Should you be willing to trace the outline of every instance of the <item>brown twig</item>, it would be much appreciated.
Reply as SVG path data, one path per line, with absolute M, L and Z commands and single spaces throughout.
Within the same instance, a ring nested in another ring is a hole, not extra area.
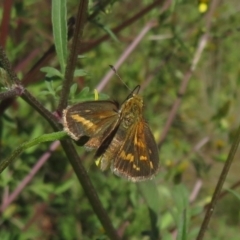
M 6 42 L 8 35 L 10 22 L 11 12 L 13 1 L 11 0 L 7 1 L 4 1 L 3 4 L 3 12 L 2 19 L 0 27 L 0 46 L 5 47 Z
M 126 49 L 115 64 L 114 63 L 114 67 L 117 71 L 119 68 L 126 59 L 133 51 L 138 45 L 143 38 L 150 30 L 150 29 L 156 25 L 156 22 L 154 21 L 149 21 L 134 40 Z M 102 79 L 99 83 L 96 88 L 98 91 L 102 91 L 102 90 L 106 85 L 114 74 L 114 71 L 110 70 L 108 72 Z
M 33 178 L 40 169 L 50 157 L 52 154 L 52 152 L 54 152 L 60 144 L 60 142 L 58 141 L 54 141 L 50 146 L 48 151 L 43 154 L 28 174 L 20 183 L 10 195 L 6 196 L 5 197 L 0 208 L 0 212 L 4 212 L 9 205 L 14 201 L 26 186 L 28 184 L 32 181 Z
M 10 87 L 11 88 L 14 84 L 21 85 L 21 83 L 14 71 L 12 71 L 12 68 L 9 60 L 8 59 L 4 50 L 1 45 L 0 48 L 0 62 L 4 70 L 5 70 L 9 77 L 7 80 L 9 81 L 5 83 L 6 87 Z
M 113 239 L 120 240 L 120 238 L 117 233 L 113 227 L 112 222 L 109 217 L 108 214 L 103 207 L 101 202 L 94 187 L 93 186 L 87 173 L 73 145 L 71 140 L 65 140 L 61 142 L 63 148 L 71 163 L 84 190 L 87 197 L 88 198 L 95 213 L 97 215 L 105 230 L 110 239 Z
M 59 103 L 58 108 L 57 108 L 60 113 L 63 109 L 66 108 L 69 94 L 71 85 L 72 85 L 74 72 L 76 66 L 78 55 L 77 53 L 79 52 L 81 46 L 82 34 L 86 19 L 88 6 L 88 1 L 81 1 L 79 5 L 76 21 L 76 27 L 73 36 L 73 40 L 70 52 L 69 58 L 67 62 L 67 65 L 64 79 L 63 84 L 61 95 Z
M 232 145 L 226 162 L 225 163 L 221 173 L 216 187 L 211 201 L 206 211 L 206 213 L 201 226 L 200 230 L 196 239 L 198 240 L 202 240 L 207 229 L 211 218 L 215 207 L 219 198 L 223 185 L 225 181 L 231 165 L 233 161 L 236 152 L 239 145 L 240 139 L 240 125 L 237 131 L 236 136 L 236 137 Z M 207 16 L 207 25 L 206 23 L 207 31 L 209 32 L 211 24 L 213 14 L 216 8 L 220 1 L 218 0 L 212 0 L 210 8 L 209 13 Z
M 150 11 L 165 1 L 162 0 L 157 0 L 147 6 L 143 9 L 130 18 L 128 19 L 118 26 L 112 29 L 112 32 L 115 34 L 119 33 L 121 31 L 125 28 L 128 27 L 136 21 L 141 18 Z M 107 34 L 103 36 L 85 47 L 84 50 L 80 54 L 87 52 L 92 49 L 94 48 L 104 41 L 110 38 L 109 34 Z
M 207 43 L 208 39 L 208 33 L 206 33 L 200 38 L 199 43 L 194 55 L 192 63 L 189 69 L 185 74 L 183 78 L 182 82 L 178 91 L 177 98 L 175 101 L 169 114 L 165 125 L 161 134 L 160 138 L 158 142 L 158 145 L 160 148 L 164 141 L 167 136 L 169 130 L 176 116 L 176 115 L 181 103 L 183 95 L 185 94 L 188 84 L 193 73 L 200 59 L 202 53 Z
M 0 100 L 3 100 L 19 96 L 21 96 L 24 90 L 24 88 L 20 85 L 13 85 L 12 87 L 5 92 L 1 92 L 0 95 Z
M 202 187 L 202 179 L 197 179 L 197 181 L 196 181 L 191 193 L 189 197 L 189 202 L 192 203 L 194 202 L 198 195 Z
M 197 240 L 202 240 L 209 224 L 210 220 L 218 200 L 224 183 L 226 179 L 228 173 L 234 159 L 235 154 L 238 148 L 240 141 L 240 125 L 236 133 L 236 137 L 230 149 L 228 157 L 225 163 L 221 173 L 216 187 L 211 201 L 207 208 L 205 216 L 203 221 L 198 235 L 196 239 Z

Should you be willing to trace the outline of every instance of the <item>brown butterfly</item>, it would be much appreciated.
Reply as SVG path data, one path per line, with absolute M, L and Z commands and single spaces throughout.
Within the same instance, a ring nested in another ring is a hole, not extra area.
M 122 104 L 120 107 L 117 102 L 109 100 L 95 101 L 88 101 L 80 103 L 67 107 L 63 112 L 63 122 L 64 130 L 75 140 L 85 141 L 84 146 L 88 148 L 92 148 L 97 149 L 95 157 L 99 158 L 99 164 L 101 169 L 104 170 L 111 166 L 112 171 L 117 175 L 132 181 L 141 181 L 150 179 L 155 175 L 158 170 L 159 162 L 158 150 L 152 133 L 143 117 L 143 99 L 137 94 L 141 86 L 137 86 Z

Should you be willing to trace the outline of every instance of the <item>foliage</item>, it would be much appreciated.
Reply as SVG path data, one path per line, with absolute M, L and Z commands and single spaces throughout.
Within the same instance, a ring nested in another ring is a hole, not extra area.
M 99 87 L 111 64 L 115 66 L 120 57 L 126 55 L 128 47 L 145 27 L 150 26 L 132 53 L 125 57 L 118 73 L 124 81 L 122 82 L 114 75 L 97 97 L 105 100 L 107 96 L 122 103 L 130 91 L 124 85 L 132 89 L 140 83 L 145 106 L 144 114 L 153 132 L 159 147 L 161 170 L 153 181 L 137 183 L 132 183 L 113 175 L 110 171 L 100 172 L 93 159 L 93 153 L 75 145 L 78 153 L 106 211 L 118 234 L 125 239 L 185 239 L 196 239 L 205 212 L 205 208 L 211 198 L 231 144 L 234 140 L 240 117 L 238 109 L 239 87 L 239 54 L 238 50 L 240 17 L 237 0 L 223 1 L 192 1 L 154 1 L 122 1 L 89 1 L 88 12 L 88 19 L 84 28 L 82 43 L 74 74 L 74 84 L 71 86 L 69 104 L 96 98 L 95 89 Z M 46 142 L 27 148 L 0 176 L 0 195 L 2 200 L 0 230 L 0 239 L 108 239 L 107 234 L 91 205 L 87 196 L 72 169 L 62 148 L 57 145 L 55 149 L 50 149 L 50 143 Z M 0 43 L 4 48 L 13 68 L 28 91 L 50 112 L 56 111 L 60 97 L 72 40 L 67 41 L 67 26 L 70 37 L 72 29 L 71 17 L 76 15 L 79 1 L 39 1 L 23 0 L 12 3 L 1 3 L 0 18 L 2 24 L 0 30 Z M 13 99 L 0 100 L 0 161 L 4 160 L 25 143 L 53 131 L 51 127 L 42 116 L 21 97 Z M 219 201 L 204 239 L 238 239 L 239 231 L 239 165 L 236 160 L 224 185 L 228 190 L 220 195 Z M 182 101 L 165 138 L 163 135 L 170 111 L 176 100 Z M 13 86 L 7 84 L 9 77 L 0 65 L 1 97 Z M 47 154 L 49 159 L 31 176 L 32 169 Z M 22 186 L 23 180 L 32 176 L 27 186 Z M 10 4 L 10 17 L 6 18 L 7 4 Z M 141 12 L 132 23 L 127 20 Z M 187 84 L 186 90 L 182 92 L 182 82 Z M 36 64 L 42 57 L 44 60 L 41 66 Z M 51 47 L 55 43 L 57 54 Z M 5 208 L 5 204 L 10 201 L 9 205 Z

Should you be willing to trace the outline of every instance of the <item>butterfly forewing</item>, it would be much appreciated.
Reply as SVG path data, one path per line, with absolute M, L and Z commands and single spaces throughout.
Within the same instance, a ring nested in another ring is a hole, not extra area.
M 88 101 L 90 102 L 85 102 L 74 105 L 69 107 L 63 111 L 63 122 L 64 130 L 75 140 L 79 140 L 81 137 L 86 136 L 90 137 L 89 142 L 93 142 L 93 138 L 98 137 L 98 145 L 96 142 L 95 144 L 97 148 L 102 143 L 100 139 L 105 138 L 105 136 L 115 125 L 118 119 L 118 104 L 112 101 Z

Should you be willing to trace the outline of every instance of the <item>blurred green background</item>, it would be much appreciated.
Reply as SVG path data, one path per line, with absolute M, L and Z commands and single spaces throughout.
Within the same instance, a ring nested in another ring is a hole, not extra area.
M 89 15 L 98 10 L 94 18 L 87 22 L 84 30 L 81 56 L 76 67 L 85 71 L 83 75 L 74 79 L 78 89 L 70 95 L 69 104 L 89 99 L 94 99 L 94 90 L 110 70 L 109 65 L 114 65 L 140 33 L 149 24 L 155 23 L 146 32 L 130 55 L 124 59 L 118 73 L 129 89 L 114 75 L 101 91 L 100 98 L 108 98 L 122 102 L 136 85 L 142 85 L 141 94 L 144 100 L 144 115 L 149 124 L 158 145 L 171 110 L 179 95 L 179 90 L 184 83 L 187 87 L 170 129 L 159 150 L 161 170 L 154 180 L 146 183 L 131 183 L 114 175 L 109 171 L 101 172 L 95 164 L 93 159 L 94 153 L 76 146 L 80 156 L 107 212 L 122 239 L 195 239 L 204 216 L 204 207 L 210 200 L 222 169 L 239 123 L 240 57 L 239 49 L 240 35 L 240 4 L 239 0 L 219 1 L 215 0 L 195 1 L 188 0 L 162 1 L 139 0 L 133 1 L 93 1 L 89 2 Z M 51 155 L 49 159 L 28 184 L 7 208 L 1 208 L 0 229 L 0 239 L 108 239 L 105 232 L 90 205 L 60 145 Z M 20 79 L 24 79 L 34 65 L 54 43 L 51 18 L 51 1 L 42 1 L 23 0 L 14 2 L 8 1 L 0 3 L 1 41 L 15 71 Z M 22 99 L 18 98 L 3 112 L 1 109 L 0 126 L 0 160 L 6 158 L 19 144 L 52 131 L 47 122 Z M 240 205 L 237 197 L 240 171 L 238 151 L 224 186 L 226 190 L 235 185 L 235 194 L 228 192 L 221 196 L 204 239 L 214 240 L 225 239 L 239 239 Z M 0 176 L 0 194 L 2 206 L 10 194 L 16 190 L 43 154 L 48 151 L 50 143 L 43 143 L 27 150 L 9 167 Z M 51 112 L 55 111 L 58 103 L 61 84 L 61 79 L 48 79 L 38 68 L 27 84 L 27 89 Z M 79 0 L 67 1 L 67 17 L 76 16 Z M 54 53 L 44 64 L 59 69 L 58 59 Z M 180 236 L 181 225 L 186 221 L 187 227 L 187 238 Z M 110 30 L 122 25 L 123 29 L 115 34 Z M 135 21 L 130 24 L 127 20 L 136 15 Z M 97 40 L 106 35 L 106 39 L 99 44 Z M 11 15 L 6 18 L 7 6 Z M 5 91 L 1 78 L 1 91 Z M 185 212 L 187 217 L 182 217 Z M 0 107 L 4 109 L 4 103 Z

